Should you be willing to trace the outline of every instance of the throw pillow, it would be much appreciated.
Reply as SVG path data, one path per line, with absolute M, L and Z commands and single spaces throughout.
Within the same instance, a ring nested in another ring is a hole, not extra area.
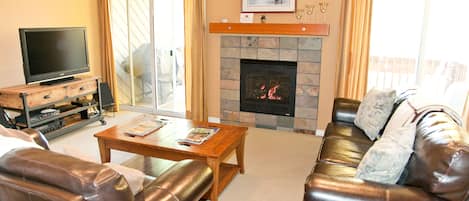
M 384 126 L 392 110 L 394 102 L 396 95 L 395 90 L 387 89 L 389 90 L 385 90 L 371 89 L 366 95 L 360 105 L 358 109 L 356 117 L 354 121 L 355 125 L 363 130 L 370 140 L 375 140 L 378 136 L 380 131 Z
M 26 141 L 22 139 L 14 137 L 11 137 L 0 135 L 0 157 L 1 157 L 7 153 L 14 149 L 27 148 L 34 148 L 43 149 L 43 148 L 33 142 Z
M 2 125 L 0 123 L 0 135 L 7 137 L 13 137 L 21 139 L 26 141 L 35 143 L 34 139 L 29 135 L 23 132 L 23 131 L 12 129 L 6 128 Z
M 407 100 L 416 95 L 417 91 L 417 89 L 413 88 L 407 88 L 409 89 L 398 91 L 397 89 L 396 92 L 396 97 L 394 102 L 392 111 L 391 112 L 389 117 L 384 126 L 380 131 L 380 135 L 381 135 L 390 123 L 390 122 L 394 115 L 395 117 L 394 113 L 400 108 L 403 103 L 407 102 Z M 405 124 L 401 124 L 401 126 L 403 125 Z
M 143 190 L 143 183 L 145 178 L 145 174 L 142 172 L 138 170 L 126 167 L 121 165 L 109 163 L 107 163 L 103 164 L 111 168 L 122 175 L 123 175 L 129 185 L 130 188 L 134 196 L 135 195 L 139 193 L 139 192 Z
M 384 134 L 365 154 L 358 166 L 355 177 L 360 179 L 378 182 L 382 183 L 395 184 L 399 179 L 406 166 L 407 163 L 413 151 L 412 147 L 414 142 L 416 129 L 416 124 L 413 123 Z
M 409 100 L 404 100 L 398 107 L 391 116 L 388 121 L 385 128 L 384 129 L 383 135 L 399 128 L 411 122 L 415 117 L 415 110 L 410 104 Z

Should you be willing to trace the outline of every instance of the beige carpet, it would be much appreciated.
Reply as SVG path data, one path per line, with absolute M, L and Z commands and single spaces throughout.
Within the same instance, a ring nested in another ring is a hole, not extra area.
M 246 173 L 242 175 L 237 175 L 220 196 L 220 201 L 292 201 L 302 200 L 304 181 L 314 164 L 321 140 L 320 137 L 289 132 L 255 128 L 249 128 L 245 148 L 245 157 Z M 127 111 L 116 113 L 115 117 L 106 117 L 108 124 L 102 127 L 99 123 L 94 123 L 82 129 L 49 141 L 53 150 L 60 152 L 65 152 L 71 155 L 88 157 L 99 162 L 99 153 L 96 139 L 93 136 L 94 133 L 114 125 L 123 123 L 139 114 Z M 134 155 L 118 151 L 112 151 L 111 156 L 111 162 L 116 163 L 121 163 Z M 228 162 L 235 163 L 236 159 L 234 154 L 229 158 Z

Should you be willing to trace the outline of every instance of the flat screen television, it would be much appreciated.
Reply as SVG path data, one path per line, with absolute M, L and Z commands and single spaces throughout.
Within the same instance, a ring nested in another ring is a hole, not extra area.
M 68 27 L 66 28 L 23 28 L 19 29 L 23 62 L 23 66 L 26 83 L 32 83 L 39 82 L 47 84 L 53 83 L 53 81 L 73 79 L 73 75 L 90 72 L 87 47 L 86 28 L 82 27 Z

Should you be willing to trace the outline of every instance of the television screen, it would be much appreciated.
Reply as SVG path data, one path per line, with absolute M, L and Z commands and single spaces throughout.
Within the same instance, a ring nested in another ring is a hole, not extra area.
M 20 29 L 20 36 L 22 49 L 24 73 L 27 83 L 42 81 L 67 77 L 72 75 L 89 71 L 89 66 L 87 50 L 86 35 L 86 28 L 80 28 L 42 28 Z

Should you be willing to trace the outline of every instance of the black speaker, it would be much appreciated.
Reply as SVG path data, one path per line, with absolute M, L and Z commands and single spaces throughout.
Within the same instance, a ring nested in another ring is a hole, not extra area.
M 111 92 L 110 88 L 108 84 L 103 82 L 104 83 L 100 83 L 101 100 L 102 108 L 105 109 L 111 109 L 114 104 L 115 104 L 114 99 Z

